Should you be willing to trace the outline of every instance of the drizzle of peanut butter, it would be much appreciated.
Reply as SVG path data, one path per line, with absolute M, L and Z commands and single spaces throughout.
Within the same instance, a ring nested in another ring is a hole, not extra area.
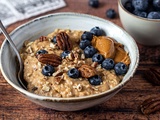
M 101 54 L 105 57 L 103 58 L 111 58 L 116 62 L 114 63 L 122 62 L 126 64 L 127 65 L 131 64 L 130 63 L 130 58 L 128 54 L 124 49 L 122 44 L 116 42 L 116 41 L 109 37 L 104 36 L 100 36 L 98 37 L 94 36 L 92 40 L 92 44 L 99 52 Z

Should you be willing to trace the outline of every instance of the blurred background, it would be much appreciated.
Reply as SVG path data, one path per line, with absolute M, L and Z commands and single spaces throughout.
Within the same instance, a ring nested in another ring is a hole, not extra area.
M 4 24 L 6 26 L 7 26 L 11 24 L 20 20 L 21 20 L 32 17 L 33 16 L 41 14 L 46 12 L 49 11 L 64 7 L 66 4 L 64 0 L 1 0 L 0 3 L 0 18 Z

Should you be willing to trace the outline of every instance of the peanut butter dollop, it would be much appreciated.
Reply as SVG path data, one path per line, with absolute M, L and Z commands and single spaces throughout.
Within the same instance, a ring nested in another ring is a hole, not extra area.
M 130 58 L 128 54 L 124 49 L 122 45 L 116 45 L 116 51 L 115 58 L 114 59 L 115 63 L 122 62 L 126 64 L 127 65 L 131 64 L 130 63 Z M 118 44 L 120 43 L 116 43 L 114 44 Z
M 100 36 L 98 37 L 94 36 L 92 40 L 92 44 L 99 52 L 101 54 L 105 57 L 103 58 L 111 58 L 116 62 L 114 63 L 122 62 L 126 64 L 127 65 L 131 64 L 130 63 L 130 58 L 128 54 L 124 49 L 122 44 L 116 42 L 116 41 L 109 37 L 104 36 Z
M 101 54 L 106 58 L 112 58 L 113 59 L 115 55 L 115 49 L 114 42 L 111 38 L 104 36 L 96 37 L 95 35 L 92 41 L 92 44 L 100 53 Z

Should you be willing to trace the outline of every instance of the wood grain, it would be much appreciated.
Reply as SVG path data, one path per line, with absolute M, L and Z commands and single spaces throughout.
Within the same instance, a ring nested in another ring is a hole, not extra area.
M 111 99 L 99 105 L 85 110 L 73 112 L 62 112 L 49 109 L 40 106 L 33 103 L 24 97 L 17 91 L 10 86 L 5 80 L 0 72 L 0 120 L 39 120 L 96 120 L 153 120 L 160 120 L 160 111 L 147 116 L 143 115 L 140 111 L 139 106 L 143 101 L 147 97 L 153 95 L 160 95 L 160 87 L 152 85 L 152 84 L 145 80 L 142 72 L 150 67 L 160 69 L 160 47 L 145 47 L 138 44 L 139 49 L 140 53 L 140 61 L 139 66 L 134 76 L 121 91 L 117 94 Z M 62 12 L 76 12 L 89 14 L 97 16 L 111 21 L 121 27 L 122 27 L 120 20 L 118 15 L 117 0 L 99 0 L 101 4 L 100 4 L 99 8 L 92 8 L 88 6 L 88 0 L 66 0 L 67 6 L 63 8 L 45 13 L 45 15 L 51 13 Z M 110 19 L 106 18 L 105 13 L 108 8 L 114 8 L 117 13 L 117 17 L 114 19 Z M 35 18 L 36 17 L 32 17 L 32 18 L 17 22 L 11 25 L 7 29 L 7 31 L 10 32 L 20 25 L 26 22 Z M 4 36 L 0 33 L 0 46 L 4 40 Z M 38 16 L 44 15 L 42 14 Z

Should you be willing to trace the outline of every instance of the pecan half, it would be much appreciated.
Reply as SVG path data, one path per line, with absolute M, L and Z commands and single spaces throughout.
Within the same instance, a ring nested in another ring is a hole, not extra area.
M 156 85 L 160 86 L 160 72 L 157 70 L 153 68 L 149 68 L 151 69 L 145 71 L 144 74 L 144 76 L 147 80 L 155 85 Z
M 156 95 L 157 96 L 153 96 L 145 100 L 144 101 L 140 106 L 141 110 L 143 114 L 150 114 L 160 110 L 160 96 Z
M 45 36 L 41 36 L 39 39 L 40 42 L 47 40 L 47 37 Z
M 57 34 L 56 37 L 58 47 L 62 50 L 71 50 L 72 48 L 71 42 L 70 42 L 68 34 L 65 32 L 61 32 Z
M 44 64 L 49 64 L 55 67 L 56 67 L 61 64 L 62 59 L 60 58 L 62 57 L 60 57 L 55 54 L 39 54 L 37 57 L 38 61 Z
M 84 64 L 85 65 L 80 65 L 82 66 L 77 69 L 80 71 L 82 77 L 87 78 L 91 77 L 96 75 L 96 71 L 95 68 L 94 68 L 91 66 Z

